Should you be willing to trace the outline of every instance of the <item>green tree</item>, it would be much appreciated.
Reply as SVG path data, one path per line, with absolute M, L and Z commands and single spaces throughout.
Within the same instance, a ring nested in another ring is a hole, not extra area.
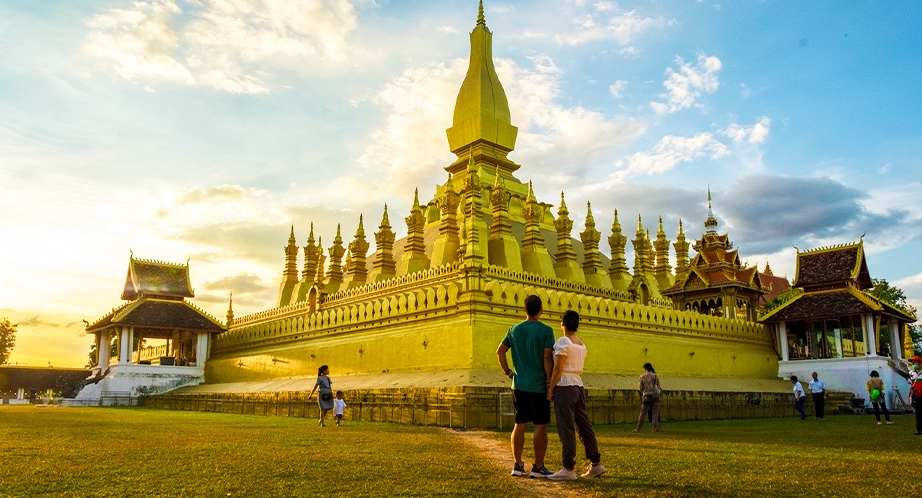
M 904 311 L 914 316 L 917 316 L 917 309 L 906 301 L 906 297 L 902 289 L 891 285 L 884 279 L 872 279 L 873 287 L 868 293 L 880 300 Z M 908 328 L 913 345 L 915 355 L 922 355 L 922 328 L 918 325 L 912 324 Z
M 4 317 L 0 322 L 0 364 L 6 364 L 15 345 L 15 336 L 18 324 L 12 324 L 8 318 Z
M 787 302 L 804 293 L 800 288 L 789 287 L 766 303 L 761 313 L 766 314 Z

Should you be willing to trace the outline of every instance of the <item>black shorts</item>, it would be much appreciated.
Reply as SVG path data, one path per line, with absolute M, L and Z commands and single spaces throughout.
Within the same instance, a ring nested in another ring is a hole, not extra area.
M 513 404 L 515 411 L 515 423 L 520 424 L 531 422 L 536 425 L 546 425 L 550 423 L 550 403 L 547 398 L 547 394 L 516 390 L 513 390 Z

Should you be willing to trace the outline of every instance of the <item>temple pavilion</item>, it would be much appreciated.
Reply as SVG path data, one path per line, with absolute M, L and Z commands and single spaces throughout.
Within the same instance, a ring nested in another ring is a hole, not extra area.
M 675 246 L 677 253 L 676 283 L 661 293 L 673 300 L 676 309 L 692 311 L 704 314 L 757 321 L 761 297 L 771 292 L 771 288 L 763 285 L 761 276 L 757 268 L 744 265 L 727 234 L 717 234 L 718 223 L 712 211 L 710 190 L 708 196 L 708 216 L 704 224 L 707 232 L 693 245 L 696 255 L 688 261 L 688 247 L 680 221 L 679 232 Z
M 787 393 L 790 385 L 779 380 L 775 337 L 766 326 L 750 319 L 762 292 L 755 271 L 741 268 L 725 237 L 705 234 L 696 262 L 673 273 L 670 263 L 670 244 L 660 222 L 655 241 L 638 216 L 636 230 L 625 234 L 617 213 L 595 213 L 590 205 L 568 206 L 564 192 L 552 203 L 539 200 L 531 183 L 518 179 L 521 166 L 511 159 L 517 136 L 505 93 L 492 62 L 492 33 L 487 27 L 481 4 L 470 39 L 470 64 L 459 90 L 447 142 L 456 159 L 446 167 L 446 179 L 427 200 L 416 191 L 406 220 L 407 232 L 398 236 L 391 225 L 391 212 L 384 206 L 377 229 L 368 226 L 369 217 L 357 216 L 354 233 L 341 223 L 332 237 L 310 231 L 302 247 L 293 226 L 289 235 L 275 308 L 231 319 L 228 332 L 215 336 L 205 370 L 206 384 L 182 389 L 177 394 L 296 392 L 310 391 L 319 365 L 330 365 L 335 387 L 361 393 L 384 389 L 392 399 L 411 399 L 410 391 L 433 389 L 452 393 L 472 416 L 479 410 L 492 411 L 487 426 L 500 420 L 495 397 L 508 392 L 508 380 L 498 368 L 494 350 L 510 326 L 523 319 L 523 298 L 534 293 L 545 303 L 542 318 L 556 329 L 563 312 L 571 308 L 582 314 L 581 335 L 592 346 L 584 377 L 592 389 L 620 390 L 632 397 L 642 363 L 653 362 L 667 389 L 694 392 L 734 392 L 746 399 L 765 393 Z M 700 313 L 702 305 L 711 306 L 709 298 L 688 297 L 679 310 L 663 291 L 681 282 L 693 291 L 688 275 L 702 276 L 717 285 L 716 269 L 733 271 L 737 292 L 720 296 L 721 313 Z M 631 268 L 624 252 L 629 241 L 635 250 Z M 678 249 L 680 261 L 687 260 L 688 245 Z M 575 220 L 582 220 L 583 231 L 573 234 Z M 369 237 L 374 237 L 376 251 L 369 255 Z
M 226 330 L 226 325 L 186 300 L 195 297 L 190 278 L 188 261 L 185 265 L 133 258 L 132 253 L 121 298 L 126 302 L 86 327 L 86 333 L 95 335 L 97 364 L 92 370 L 92 382 L 79 393 L 77 400 L 97 399 L 107 393 L 137 394 L 140 387 L 142 392 L 155 392 L 202 381 L 212 336 Z M 163 340 L 164 345 L 148 348 L 142 348 L 145 340 Z M 117 356 L 110 359 L 110 345 L 114 339 L 117 346 Z
M 905 368 L 900 361 L 906 348 L 911 352 L 911 342 L 906 325 L 916 321 L 916 317 L 901 309 L 879 300 L 867 292 L 873 285 L 866 261 L 862 238 L 858 242 L 797 252 L 797 273 L 793 286 L 798 292 L 794 297 L 762 316 L 761 321 L 771 326 L 775 332 L 782 358 L 778 368 L 781 376 L 795 375 L 808 379 L 811 372 L 816 371 L 832 389 L 850 391 L 859 397 L 865 397 L 864 384 L 870 370 L 877 370 L 887 387 L 905 385 L 898 371 Z M 892 397 L 887 404 L 892 407 Z

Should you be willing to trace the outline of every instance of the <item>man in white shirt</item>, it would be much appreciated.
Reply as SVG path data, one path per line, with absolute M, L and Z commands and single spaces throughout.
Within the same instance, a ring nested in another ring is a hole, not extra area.
M 816 418 L 820 420 L 824 419 L 824 406 L 826 395 L 826 387 L 824 382 L 818 378 L 817 372 L 812 372 L 812 379 L 808 384 L 814 404 Z
M 793 393 L 795 400 L 794 408 L 801 414 L 801 420 L 805 420 L 806 416 L 804 409 L 805 393 L 800 382 L 798 380 L 797 376 L 791 376 L 790 379 L 794 385 L 793 389 Z

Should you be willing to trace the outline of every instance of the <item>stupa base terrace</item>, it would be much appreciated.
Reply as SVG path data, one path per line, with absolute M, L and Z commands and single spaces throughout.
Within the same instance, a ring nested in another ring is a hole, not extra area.
M 545 304 L 541 320 L 556 326 L 563 312 L 572 308 L 581 314 L 580 334 L 590 347 L 584 379 L 595 399 L 622 402 L 626 411 L 637 410 L 636 384 L 643 362 L 656 365 L 675 411 L 670 418 L 714 418 L 790 414 L 790 383 L 779 380 L 775 335 L 759 323 L 633 303 L 626 293 L 491 267 L 467 267 L 455 263 L 329 295 L 318 306 L 307 301 L 235 319 L 229 331 L 215 337 L 205 369 L 206 384 L 181 388 L 167 395 L 146 398 L 145 405 L 178 407 L 204 400 L 245 410 L 246 399 L 264 399 L 266 395 L 298 400 L 312 390 L 318 366 L 329 365 L 334 389 L 346 391 L 350 407 L 369 402 L 384 409 L 426 412 L 429 405 L 452 408 L 451 425 L 493 427 L 512 423 L 504 411 L 510 391 L 506 377 L 500 372 L 494 351 L 510 326 L 524 319 L 522 304 L 526 295 L 537 294 Z

